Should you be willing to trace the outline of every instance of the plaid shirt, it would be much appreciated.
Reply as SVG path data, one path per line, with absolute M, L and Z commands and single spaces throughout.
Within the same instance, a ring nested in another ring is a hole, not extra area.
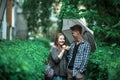
M 81 73 L 85 71 L 87 66 L 89 56 L 91 49 L 90 45 L 87 41 L 83 40 L 80 44 L 77 51 L 74 63 L 73 68 L 73 76 L 76 76 L 78 72 L 79 70 L 80 72 Z M 73 51 L 75 46 L 75 42 L 74 41 L 71 45 L 71 49 L 69 50 L 68 54 L 67 58 L 68 56 L 68 66 L 71 60 L 73 55 Z

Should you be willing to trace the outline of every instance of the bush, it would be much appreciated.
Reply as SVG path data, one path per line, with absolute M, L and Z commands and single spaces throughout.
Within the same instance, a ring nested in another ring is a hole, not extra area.
M 120 71 L 119 66 L 120 68 L 120 53 L 119 55 L 120 50 L 119 46 L 115 45 L 117 44 L 111 44 L 113 45 L 106 46 L 102 47 L 104 46 L 98 47 L 98 48 L 95 52 L 91 54 L 90 59 L 88 66 L 88 71 L 87 80 L 119 80 L 119 77 L 120 75 L 118 71 Z
M 34 40 L 30 41 L 32 40 L 22 41 L 18 40 L 14 41 L 4 41 L 0 42 L 0 80 L 44 80 L 44 72 L 43 74 L 44 68 L 44 63 L 47 59 L 48 53 L 49 55 L 49 50 L 50 46 L 49 45 L 49 41 L 45 39 L 36 39 L 38 40 Z

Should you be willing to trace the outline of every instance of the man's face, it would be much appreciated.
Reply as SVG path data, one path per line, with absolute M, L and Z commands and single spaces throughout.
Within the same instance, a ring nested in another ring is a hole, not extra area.
M 77 39 L 80 34 L 79 35 L 79 31 L 72 31 L 72 34 L 75 39 Z

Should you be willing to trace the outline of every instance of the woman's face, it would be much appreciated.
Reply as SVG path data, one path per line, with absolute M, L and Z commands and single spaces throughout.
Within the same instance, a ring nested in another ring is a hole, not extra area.
M 64 35 L 60 35 L 58 39 L 58 45 L 62 45 L 60 46 L 64 45 L 65 41 L 65 39 Z

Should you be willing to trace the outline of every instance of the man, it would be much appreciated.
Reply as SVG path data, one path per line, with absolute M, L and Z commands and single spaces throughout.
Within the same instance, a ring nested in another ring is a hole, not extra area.
M 82 34 L 82 27 L 79 25 L 75 25 L 71 27 L 72 34 L 75 40 L 71 45 L 71 47 L 68 53 L 68 71 L 67 76 L 68 74 L 68 80 L 84 80 L 84 74 L 86 70 L 87 65 L 89 56 L 91 49 L 90 44 L 86 41 L 84 40 L 81 34 Z

